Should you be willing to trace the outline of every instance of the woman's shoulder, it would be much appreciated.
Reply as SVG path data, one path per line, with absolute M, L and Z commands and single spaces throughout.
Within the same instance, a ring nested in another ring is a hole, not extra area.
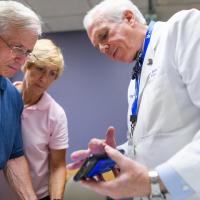
M 47 98 L 50 106 L 50 109 L 52 112 L 59 113 L 61 114 L 62 112 L 62 114 L 65 113 L 65 112 L 62 106 L 48 93 L 46 92 L 44 93 L 44 97 L 47 101 Z
M 15 81 L 17 82 L 13 82 L 13 84 L 18 90 L 19 91 L 21 92 L 22 90 L 22 82 L 20 81 Z

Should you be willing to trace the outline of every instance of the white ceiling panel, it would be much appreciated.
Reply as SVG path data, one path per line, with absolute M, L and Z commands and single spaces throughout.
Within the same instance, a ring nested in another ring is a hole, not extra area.
M 40 15 L 44 23 L 43 30 L 45 32 L 71 31 L 72 30 L 82 30 L 83 28 L 82 21 L 85 14 L 88 10 L 101 1 L 102 0 L 16 0 L 29 5 L 34 11 Z M 159 20 L 166 20 L 173 14 L 178 11 L 183 9 L 196 8 L 200 9 L 200 0 L 152 0 L 155 4 L 155 9 Z M 144 15 L 148 13 L 148 0 L 132 0 L 140 9 Z
M 44 22 L 45 21 L 47 25 L 46 26 L 47 31 L 45 32 L 53 32 L 64 31 L 69 30 L 67 31 L 79 30 L 83 30 L 83 27 L 82 22 L 83 16 L 79 15 L 81 16 L 76 15 L 76 16 L 61 17 L 51 18 L 44 18 Z
M 89 8 L 87 3 L 86 0 L 26 0 L 31 6 L 31 7 L 39 13 L 42 14 L 43 17 L 47 17 L 56 16 L 54 17 L 63 16 L 67 15 L 65 16 L 73 15 L 77 14 L 78 15 L 82 13 L 85 13 Z
M 99 3 L 100 2 L 102 1 L 100 0 L 87 0 L 89 6 L 92 7 Z

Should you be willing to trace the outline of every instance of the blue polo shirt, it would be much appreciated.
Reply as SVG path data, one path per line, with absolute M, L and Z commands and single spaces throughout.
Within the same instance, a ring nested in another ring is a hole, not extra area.
M 9 159 L 15 158 L 23 155 L 24 154 L 23 150 L 23 146 L 21 132 L 21 115 L 23 108 L 23 103 L 21 97 L 21 96 L 17 90 L 8 79 L 1 76 L 0 77 L 0 169 L 3 169 L 5 167 L 6 163 Z

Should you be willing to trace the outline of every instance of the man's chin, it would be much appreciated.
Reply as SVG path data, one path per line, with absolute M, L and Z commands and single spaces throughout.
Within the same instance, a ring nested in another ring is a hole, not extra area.
M 9 78 L 13 77 L 16 73 L 17 72 L 5 72 L 1 74 L 3 76 Z
M 130 60 L 122 58 L 114 58 L 116 59 L 112 59 L 119 62 L 127 63 L 131 63 L 133 61 L 131 60 Z
M 116 57 L 112 57 L 112 60 L 125 63 L 130 63 L 134 60 L 127 58 L 129 57 L 118 56 L 114 56 Z

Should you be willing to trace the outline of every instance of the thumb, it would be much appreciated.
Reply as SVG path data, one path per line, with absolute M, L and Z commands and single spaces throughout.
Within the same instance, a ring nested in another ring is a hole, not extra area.
M 113 127 L 109 127 L 107 130 L 105 139 L 105 143 L 110 146 L 115 147 L 116 147 L 115 134 L 115 128 Z
M 108 145 L 105 146 L 105 151 L 110 158 L 114 161 L 115 161 L 119 168 L 121 168 L 121 167 L 124 162 L 124 160 L 125 156 L 116 149 L 113 148 Z

